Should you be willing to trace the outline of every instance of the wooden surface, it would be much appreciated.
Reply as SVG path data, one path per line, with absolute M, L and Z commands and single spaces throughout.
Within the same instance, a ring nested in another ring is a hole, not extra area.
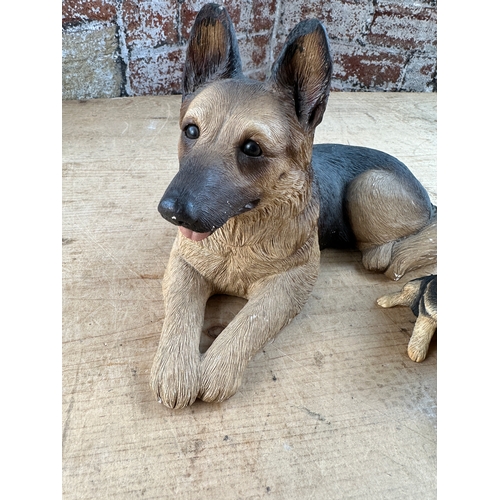
M 162 220 L 155 207 L 176 170 L 179 96 L 126 98 L 63 103 L 63 490 L 65 499 L 263 499 L 432 499 L 436 497 L 436 339 L 432 341 L 427 360 L 417 365 L 405 353 L 415 319 L 408 308 L 381 309 L 375 298 L 400 289 L 405 282 L 432 269 L 412 273 L 396 283 L 362 269 L 359 252 L 324 251 L 319 279 L 305 308 L 289 326 L 250 363 L 241 388 L 233 398 L 221 404 L 196 403 L 190 408 L 175 411 L 158 404 L 148 385 L 149 371 L 158 341 L 163 315 L 161 280 L 177 228 Z M 379 148 L 398 157 L 410 167 L 436 201 L 436 94 L 333 93 L 324 120 L 317 131 L 316 142 L 335 142 Z

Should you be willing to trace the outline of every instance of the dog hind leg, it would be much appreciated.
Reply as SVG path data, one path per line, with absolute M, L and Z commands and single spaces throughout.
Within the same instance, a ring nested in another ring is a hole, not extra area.
M 391 279 L 398 280 L 404 273 L 421 266 L 435 262 L 437 253 L 436 220 L 433 207 L 425 190 L 414 177 L 397 171 L 379 169 L 365 171 L 354 179 L 348 187 L 346 195 L 346 208 L 359 250 L 361 250 L 363 265 L 369 270 L 385 272 Z
M 435 263 L 437 259 L 437 217 L 433 217 L 430 223 L 418 232 L 414 234 L 395 242 L 392 251 L 392 256 L 390 264 L 384 274 L 391 279 L 397 280 L 407 272 L 413 269 L 424 266 L 428 264 Z

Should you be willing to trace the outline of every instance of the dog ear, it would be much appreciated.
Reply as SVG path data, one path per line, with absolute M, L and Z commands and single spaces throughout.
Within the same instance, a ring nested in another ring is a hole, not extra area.
M 229 15 L 224 7 L 214 4 L 206 4 L 199 12 L 190 33 L 186 54 L 186 59 L 184 68 L 182 93 L 184 98 L 189 94 L 193 93 L 202 85 L 210 81 L 235 77 L 242 74 L 241 63 L 235 31 Z
M 273 66 L 270 79 L 280 88 L 293 98 L 295 105 L 295 110 L 300 124 L 307 130 L 313 130 L 321 122 L 327 103 L 330 91 L 330 85 L 332 70 L 332 64 L 326 31 L 320 22 L 314 18 L 298 23 L 286 39 L 284 47 L 280 55 Z

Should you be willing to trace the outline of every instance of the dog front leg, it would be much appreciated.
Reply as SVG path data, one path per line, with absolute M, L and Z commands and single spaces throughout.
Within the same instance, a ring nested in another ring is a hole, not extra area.
M 224 329 L 204 355 L 201 364 L 201 383 L 198 397 L 208 402 L 221 402 L 235 394 L 241 383 L 244 371 L 252 357 L 282 330 L 301 310 L 311 291 L 317 276 L 317 269 L 312 264 L 268 279 L 251 294 L 247 303 L 228 326 Z
M 152 366 L 150 380 L 150 385 L 160 401 L 169 408 L 182 408 L 192 404 L 198 395 L 200 382 L 200 357 L 199 344 L 206 302 L 210 294 L 210 289 L 204 278 L 193 268 L 177 255 L 174 249 L 170 257 L 163 283 L 163 291 L 165 306 L 165 317 L 158 348 Z
M 425 361 L 431 340 L 437 328 L 437 323 L 435 319 L 422 313 L 417 318 L 411 338 L 409 342 L 407 351 L 409 358 L 416 362 L 420 362 Z

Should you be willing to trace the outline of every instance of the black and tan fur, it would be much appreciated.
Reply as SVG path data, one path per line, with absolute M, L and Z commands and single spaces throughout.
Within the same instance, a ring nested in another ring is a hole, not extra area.
M 421 362 L 426 358 L 430 342 L 437 328 L 437 275 L 430 275 L 409 281 L 399 292 L 380 297 L 376 302 L 382 307 L 387 308 L 397 306 L 405 306 L 410 307 L 413 313 L 417 318 L 408 347 L 408 354 L 411 359 L 416 362 Z
M 163 282 L 166 316 L 151 373 L 151 386 L 158 397 L 167 407 L 180 408 L 193 403 L 197 397 L 205 401 L 223 401 L 234 394 L 241 383 L 243 372 L 254 355 L 300 312 L 314 286 L 319 270 L 320 246 L 352 246 L 361 249 L 365 268 L 384 272 L 394 280 L 408 271 L 436 259 L 436 211 L 422 185 L 402 163 L 389 155 L 370 149 L 329 144 L 312 146 L 315 128 L 321 122 L 329 95 L 332 66 L 325 30 L 316 19 L 299 23 L 289 35 L 267 81 L 259 82 L 243 77 L 234 28 L 224 8 L 211 4 L 202 8 L 195 21 L 187 47 L 180 118 L 179 170 L 164 194 L 158 209 L 164 218 L 179 226 Z M 207 300 L 216 293 L 246 298 L 246 303 L 203 355 L 200 351 L 200 337 Z

